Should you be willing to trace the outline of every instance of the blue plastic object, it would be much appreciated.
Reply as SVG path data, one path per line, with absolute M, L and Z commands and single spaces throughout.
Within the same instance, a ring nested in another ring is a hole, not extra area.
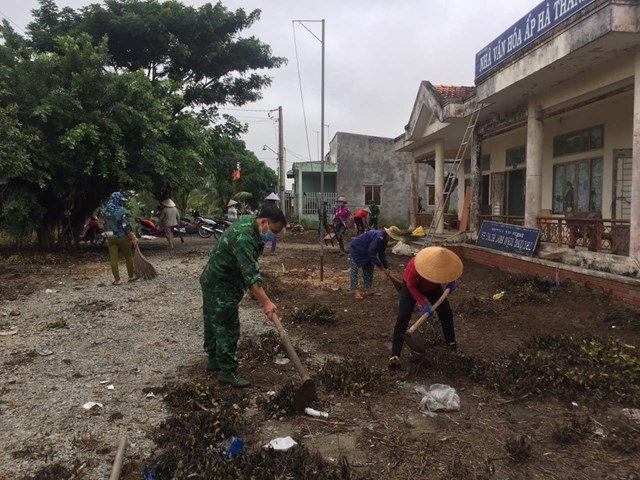
M 433 312 L 430 306 L 430 305 L 427 304 L 422 310 L 422 314 L 428 314 L 430 317 L 433 313 Z
M 246 443 L 238 438 L 234 437 L 227 451 L 226 455 L 229 460 L 239 455 L 243 450 Z
M 146 480 L 155 480 L 155 479 L 152 473 L 149 469 L 145 467 L 143 472 L 145 479 Z

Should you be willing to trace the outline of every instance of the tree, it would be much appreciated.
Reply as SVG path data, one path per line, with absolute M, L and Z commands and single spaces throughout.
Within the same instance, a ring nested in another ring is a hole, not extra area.
M 214 5 L 206 4 L 196 9 L 176 1 L 140 0 L 105 0 L 103 4 L 91 4 L 78 13 L 64 9 L 60 12 L 52 0 L 40 0 L 40 8 L 34 11 L 34 20 L 28 27 L 34 49 L 38 51 L 51 51 L 55 43 L 52 39 L 62 34 L 76 35 L 84 31 L 93 37 L 94 44 L 107 37 L 111 66 L 117 71 L 133 71 L 144 70 L 149 79 L 155 82 L 171 80 L 174 92 L 181 92 L 183 101 L 175 104 L 176 111 L 198 107 L 203 115 L 216 115 L 215 105 L 228 104 L 240 105 L 260 99 L 261 91 L 271 83 L 271 77 L 255 71 L 280 67 L 287 60 L 271 55 L 271 48 L 254 37 L 242 38 L 239 34 L 260 19 L 260 9 L 247 13 L 242 9 L 231 12 L 219 2 Z
M 24 39 L 5 22 L 0 29 L 0 163 L 4 175 L 0 183 L 0 223 L 5 230 L 11 226 L 10 215 L 31 216 L 43 248 L 53 246 L 55 233 L 69 236 L 80 229 L 84 221 L 115 189 L 153 193 L 158 200 L 171 196 L 185 203 L 192 189 L 205 183 L 202 172 L 208 172 L 219 197 L 228 199 L 236 191 L 230 181 L 234 161 L 255 162 L 242 145 L 233 142 L 245 128 L 232 117 L 218 115 L 216 106 L 229 103 L 239 105 L 259 98 L 261 90 L 270 84 L 269 76 L 255 71 L 280 66 L 285 59 L 272 56 L 270 48 L 253 37 L 243 38 L 239 34 L 259 18 L 259 9 L 247 14 L 241 9 L 231 12 L 219 3 L 194 9 L 175 1 L 141 0 L 110 0 L 75 11 L 69 8 L 59 9 L 52 0 L 41 0 Z
M 205 211 L 211 211 L 207 207 L 211 207 L 218 212 L 224 211 L 229 200 L 239 192 L 248 192 L 251 196 L 245 201 L 254 208 L 260 207 L 264 198 L 273 191 L 277 183 L 277 177 L 274 171 L 256 157 L 251 151 L 247 150 L 244 142 L 236 138 L 225 137 L 216 134 L 210 137 L 208 152 L 203 164 L 203 171 L 205 175 L 205 181 L 203 186 L 199 188 L 194 197 L 194 202 Z M 241 170 L 241 176 L 239 181 L 232 181 L 233 173 L 239 163 Z

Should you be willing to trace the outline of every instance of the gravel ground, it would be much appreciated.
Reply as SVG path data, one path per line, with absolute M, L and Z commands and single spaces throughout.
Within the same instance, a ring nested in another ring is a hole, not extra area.
M 157 243 L 148 245 L 149 257 L 160 275 L 154 280 L 111 286 L 112 278 L 105 258 L 78 269 L 72 267 L 44 279 L 45 287 L 0 305 L 0 331 L 7 332 L 17 329 L 17 334 L 0 337 L 0 480 L 29 477 L 45 466 L 59 463 L 65 466 L 87 464 L 83 479 L 108 479 L 119 438 L 124 435 L 128 438 L 127 458 L 144 458 L 154 447 L 149 435 L 166 417 L 168 413 L 162 400 L 162 385 L 179 381 L 185 369 L 205 367 L 205 357 L 202 351 L 201 299 L 198 278 L 208 257 L 212 241 L 190 239 L 171 256 Z M 241 323 L 247 334 L 253 334 L 269 328 L 256 304 L 248 301 L 241 311 Z M 100 402 L 103 406 L 86 411 L 82 406 L 87 402 Z

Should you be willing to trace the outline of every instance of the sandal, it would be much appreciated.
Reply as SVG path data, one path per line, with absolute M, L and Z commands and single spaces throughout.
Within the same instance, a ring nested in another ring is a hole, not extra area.
M 136 275 L 137 276 L 132 277 L 128 279 L 128 282 L 133 282 L 137 281 L 140 277 Z
M 115 286 L 119 285 L 122 285 L 123 282 L 120 280 L 116 280 L 111 284 Z

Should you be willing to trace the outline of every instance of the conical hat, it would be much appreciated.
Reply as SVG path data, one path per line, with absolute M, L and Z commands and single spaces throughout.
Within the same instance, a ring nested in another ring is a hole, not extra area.
M 175 207 L 176 205 L 171 199 L 167 199 L 161 202 L 164 207 Z
M 346 204 L 347 202 L 345 197 L 343 196 L 338 196 L 336 200 L 336 202 L 344 202 Z
M 388 228 L 384 227 L 385 232 L 393 239 L 397 241 L 403 241 L 406 237 L 397 226 L 392 226 Z
M 280 200 L 278 196 L 274 193 L 270 193 L 265 199 L 266 200 L 278 201 Z
M 232 199 L 228 201 L 227 207 L 230 207 L 238 204 L 238 202 Z
M 429 281 L 442 284 L 452 282 L 459 278 L 463 272 L 463 264 L 461 260 L 455 253 L 448 249 L 435 246 L 437 247 L 428 247 L 421 250 L 415 257 L 415 269 L 419 275 Z

